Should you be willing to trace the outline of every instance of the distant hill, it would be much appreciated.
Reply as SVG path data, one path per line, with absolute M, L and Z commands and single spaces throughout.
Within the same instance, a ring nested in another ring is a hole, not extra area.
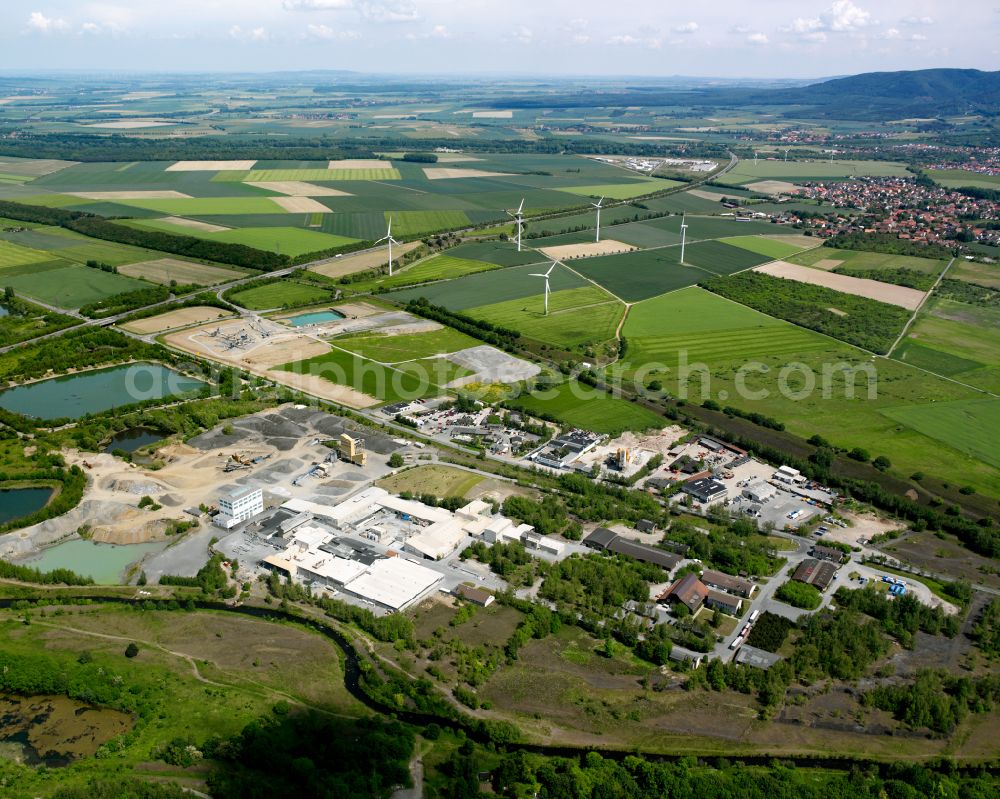
M 751 102 L 804 105 L 818 116 L 865 119 L 872 118 L 932 117 L 973 112 L 992 114 L 1000 113 L 1000 72 L 987 72 L 970 69 L 929 69 L 916 71 L 876 72 L 834 79 L 798 88 L 751 92 L 746 99 Z

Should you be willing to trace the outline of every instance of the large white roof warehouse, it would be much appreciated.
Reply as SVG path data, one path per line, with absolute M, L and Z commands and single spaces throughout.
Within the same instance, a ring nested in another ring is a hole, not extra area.
M 344 590 L 394 611 L 400 610 L 425 595 L 443 579 L 442 575 L 432 570 L 398 557 L 375 560 L 366 572 L 346 585 Z

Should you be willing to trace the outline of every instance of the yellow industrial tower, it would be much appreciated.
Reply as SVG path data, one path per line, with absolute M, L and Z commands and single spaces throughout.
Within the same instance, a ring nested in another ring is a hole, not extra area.
M 346 433 L 341 433 L 340 440 L 339 455 L 341 459 L 359 466 L 365 466 L 367 456 L 363 439 L 353 437 Z

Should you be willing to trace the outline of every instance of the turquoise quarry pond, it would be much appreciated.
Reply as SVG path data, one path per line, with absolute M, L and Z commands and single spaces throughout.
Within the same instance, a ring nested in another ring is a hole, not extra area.
M 291 325 L 296 327 L 309 325 L 338 320 L 345 318 L 342 313 L 332 310 L 313 312 L 301 314 L 286 319 Z
M 0 489 L 0 524 L 30 514 L 44 507 L 52 493 L 52 489 L 47 487 Z
M 44 551 L 38 558 L 22 561 L 23 565 L 45 571 L 61 568 L 69 569 L 79 574 L 93 578 L 98 584 L 115 584 L 119 582 L 122 574 L 127 568 L 148 553 L 157 552 L 166 546 L 166 542 L 160 542 L 141 544 L 115 545 L 100 543 L 79 539 L 75 539 L 59 544 Z
M 187 377 L 172 369 L 156 363 L 135 363 L 54 378 L 8 389 L 0 392 L 0 408 L 27 416 L 43 419 L 78 418 L 88 413 L 96 413 L 139 402 L 195 393 L 205 385 L 202 381 Z

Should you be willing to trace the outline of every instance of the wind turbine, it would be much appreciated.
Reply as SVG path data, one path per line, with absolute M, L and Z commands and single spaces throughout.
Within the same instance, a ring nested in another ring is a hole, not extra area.
M 604 197 L 602 196 L 597 203 L 591 203 L 596 210 L 596 229 L 595 242 L 600 242 L 600 215 Z
M 523 198 L 516 212 L 512 214 L 508 209 L 507 214 L 515 220 L 516 224 L 516 233 L 517 249 L 519 253 L 521 250 L 521 243 L 523 219 L 523 208 L 525 200 Z
M 686 231 L 688 227 L 686 223 L 686 215 L 682 215 L 681 232 L 682 237 L 681 248 L 680 263 L 683 264 L 684 262 L 685 247 L 686 241 Z
M 392 274 L 392 248 L 393 244 L 401 244 L 392 237 L 391 232 L 392 217 L 390 215 L 388 222 L 387 235 L 375 242 L 376 246 L 383 242 L 387 242 L 388 246 L 388 273 L 391 278 Z
M 784 160 L 786 163 L 788 159 L 788 155 L 790 148 L 784 148 L 784 153 L 785 155 Z
M 756 167 L 757 165 L 758 155 L 757 151 L 754 151 L 754 166 Z
M 548 315 L 548 308 L 550 289 L 549 277 L 554 268 L 558 265 L 559 261 L 554 261 L 546 273 L 533 273 L 528 276 L 541 277 L 545 279 L 544 298 L 544 314 Z

